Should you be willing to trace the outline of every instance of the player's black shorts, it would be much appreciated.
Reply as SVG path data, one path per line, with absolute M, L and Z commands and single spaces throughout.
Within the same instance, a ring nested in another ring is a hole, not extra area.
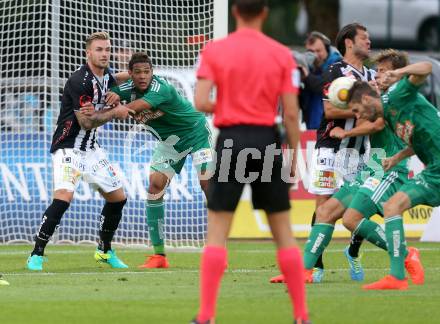
M 273 143 L 280 150 L 280 140 L 277 132 L 274 127 L 254 126 L 243 125 L 221 128 L 217 139 L 216 148 L 217 159 L 215 172 L 209 183 L 207 199 L 209 209 L 216 211 L 235 211 L 239 201 L 245 184 L 250 183 L 252 190 L 252 201 L 255 209 L 261 209 L 269 213 L 285 211 L 290 209 L 289 192 L 289 184 L 283 181 L 281 177 L 282 167 L 282 154 L 275 155 L 272 163 L 267 161 L 264 166 L 266 148 Z M 248 153 L 256 150 L 262 153 L 259 159 L 257 155 L 252 156 Z M 250 182 L 249 175 L 256 175 L 258 172 L 258 177 L 254 176 L 255 180 Z M 237 166 L 237 157 L 243 162 Z M 265 172 L 262 178 L 263 165 Z M 271 171 L 269 178 L 267 170 Z

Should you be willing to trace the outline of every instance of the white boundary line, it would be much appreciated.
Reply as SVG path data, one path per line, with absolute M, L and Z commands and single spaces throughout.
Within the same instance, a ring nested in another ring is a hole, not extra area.
M 21 276 L 25 277 L 30 276 L 61 276 L 68 275 L 66 276 L 100 275 L 111 275 L 117 276 L 126 275 L 166 275 L 179 273 L 198 274 L 200 270 L 185 270 L 177 269 L 174 271 L 132 271 L 110 272 L 41 272 L 12 273 L 6 272 L 2 274 L 9 277 L 16 276 Z M 241 273 L 274 273 L 279 271 L 275 268 L 273 269 L 238 269 L 226 270 L 226 273 L 230 273 L 234 274 Z M 384 272 L 389 271 L 389 268 L 367 268 L 363 270 L 366 272 Z M 326 268 L 326 272 L 347 272 L 349 268 Z M 440 267 L 424 267 L 425 271 L 435 272 L 440 270 Z
M 50 248 L 47 254 L 48 256 L 52 255 L 67 254 L 93 254 L 95 249 L 91 246 L 90 250 L 55 250 L 51 251 Z M 265 249 L 257 250 L 259 249 L 251 250 L 238 250 L 234 249 L 232 253 L 250 253 L 248 254 L 268 253 L 272 254 L 275 253 L 275 250 Z M 0 255 L 26 255 L 30 254 L 31 249 L 24 251 L 2 251 L 0 246 Z M 123 253 L 152 253 L 152 249 L 141 249 L 125 248 L 127 249 L 122 249 Z M 383 249 L 375 248 L 368 248 L 364 249 L 361 249 L 361 253 L 375 253 L 377 252 L 384 253 Z M 168 252 L 180 254 L 181 253 L 195 253 L 199 254 L 201 251 L 196 250 L 190 251 L 170 250 L 168 248 Z M 326 249 L 323 253 L 342 253 L 345 249 Z M 439 252 L 440 248 L 424 248 L 422 247 L 417 249 L 420 251 L 432 251 Z

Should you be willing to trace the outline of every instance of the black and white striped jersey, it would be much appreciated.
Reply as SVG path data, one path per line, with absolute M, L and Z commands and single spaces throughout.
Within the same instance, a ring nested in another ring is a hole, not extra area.
M 356 126 L 356 118 L 342 119 L 326 119 L 324 115 L 317 131 L 317 137 L 316 148 L 332 148 L 336 151 L 347 148 L 356 149 L 360 154 L 364 154 L 369 145 L 368 136 L 362 136 L 346 138 L 341 140 L 329 136 L 331 130 L 336 127 L 341 127 L 342 129 L 349 130 Z M 364 66 L 362 71 L 357 70 L 357 69 L 344 61 L 340 61 L 333 64 L 324 72 L 323 77 L 324 84 L 323 89 L 323 100 L 328 100 L 328 89 L 332 81 L 343 76 L 354 76 L 357 80 L 367 81 L 374 80 L 375 76 L 375 71 Z
M 110 88 L 115 85 L 115 79 L 109 69 L 106 69 L 102 78 L 99 78 L 93 74 L 88 65 L 84 64 L 77 70 L 72 75 L 68 80 L 65 85 L 62 97 L 60 114 L 57 123 L 57 127 L 53 136 L 50 152 L 52 153 L 61 148 L 75 148 L 84 151 L 90 150 L 100 146 L 97 141 L 97 128 L 89 130 L 82 129 L 79 124 L 74 112 L 79 111 L 80 107 L 90 102 L 94 104 L 95 110 L 100 110 L 104 108 L 106 95 Z

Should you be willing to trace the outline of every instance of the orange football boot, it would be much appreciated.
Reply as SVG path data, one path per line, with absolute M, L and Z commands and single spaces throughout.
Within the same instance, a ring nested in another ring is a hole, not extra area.
M 387 275 L 382 279 L 376 282 L 362 286 L 363 289 L 368 290 L 404 290 L 408 289 L 408 282 L 406 278 L 402 280 L 400 280 L 391 275 Z
M 140 265 L 139 268 L 149 268 L 147 269 L 156 268 L 169 268 L 169 264 L 167 259 L 166 256 L 156 254 L 148 257 L 144 264 Z

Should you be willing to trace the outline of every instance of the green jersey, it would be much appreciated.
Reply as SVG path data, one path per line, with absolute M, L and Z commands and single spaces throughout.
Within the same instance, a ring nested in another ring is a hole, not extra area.
M 385 127 L 380 131 L 376 133 L 370 135 L 370 142 L 371 146 L 370 159 L 368 165 L 374 169 L 382 169 L 382 159 L 391 157 L 397 153 L 405 148 L 406 146 L 394 133 L 390 126 L 386 123 Z M 396 171 L 408 172 L 407 168 L 407 164 L 408 160 L 404 159 L 392 169 Z
M 141 113 L 143 123 L 153 128 L 157 133 L 162 141 L 167 139 L 171 135 L 176 135 L 180 138 L 187 136 L 196 129 L 205 126 L 206 119 L 203 113 L 196 111 L 192 104 L 177 92 L 175 88 L 163 78 L 153 75 L 150 85 L 145 92 L 141 92 L 135 89 L 133 81 L 129 80 L 119 86 L 113 87 L 112 91 L 118 94 L 122 101 L 131 102 L 137 99 L 142 99 L 150 105 L 151 109 Z
M 414 85 L 406 77 L 401 80 L 390 87 L 386 93 L 382 96 L 382 100 L 385 119 L 396 134 L 401 139 L 408 145 L 413 147 L 415 153 L 423 163 L 427 166 L 440 163 L 440 112 L 431 104 L 427 101 L 425 97 L 418 92 L 418 86 Z

